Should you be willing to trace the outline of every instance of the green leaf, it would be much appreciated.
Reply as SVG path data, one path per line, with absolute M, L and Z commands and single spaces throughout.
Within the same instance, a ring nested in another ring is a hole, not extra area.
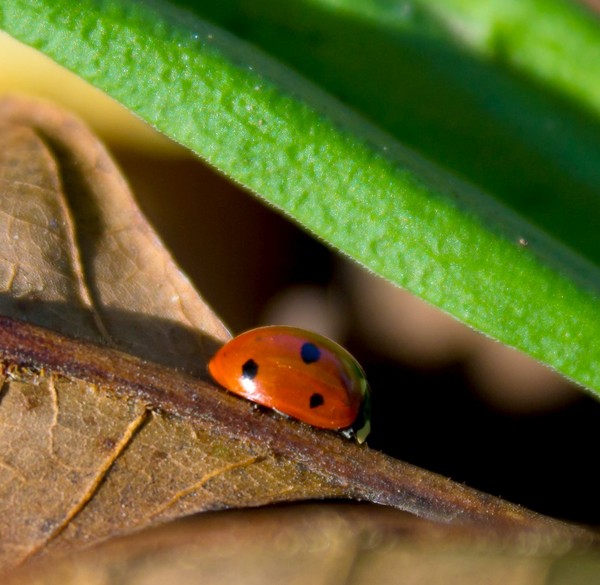
M 320 0 L 188 1 L 189 12 L 165 3 L 118 0 L 2 0 L 0 26 L 11 35 L 43 51 L 117 99 L 159 129 L 184 144 L 238 182 L 263 197 L 342 252 L 485 333 L 526 352 L 587 387 L 600 392 L 600 350 L 596 341 L 600 332 L 598 248 L 600 165 L 600 26 L 590 14 L 566 0 Z

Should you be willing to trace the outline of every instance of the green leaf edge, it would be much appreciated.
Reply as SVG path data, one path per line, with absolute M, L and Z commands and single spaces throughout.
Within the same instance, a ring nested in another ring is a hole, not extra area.
M 474 189 L 444 173 L 346 109 L 329 96 L 228 33 L 163 4 L 140 4 L 119 0 L 88 0 L 74 4 L 65 0 L 5 0 L 0 8 L 0 27 L 19 40 L 37 48 L 108 93 L 151 124 L 195 152 L 236 181 L 260 195 L 333 246 L 384 277 L 409 290 L 475 328 L 546 363 L 582 385 L 600 392 L 599 352 L 595 343 L 599 329 L 596 268 L 588 265 Z

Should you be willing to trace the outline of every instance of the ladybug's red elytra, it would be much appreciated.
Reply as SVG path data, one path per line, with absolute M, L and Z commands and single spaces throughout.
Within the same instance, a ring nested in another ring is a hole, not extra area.
M 370 390 L 363 370 L 353 356 L 338 344 L 321 335 L 295 327 L 281 326 L 268 326 L 250 330 L 239 335 L 228 342 L 213 356 L 208 365 L 209 372 L 215 381 L 230 391 L 252 401 L 319 428 L 336 430 L 363 443 L 370 431 Z

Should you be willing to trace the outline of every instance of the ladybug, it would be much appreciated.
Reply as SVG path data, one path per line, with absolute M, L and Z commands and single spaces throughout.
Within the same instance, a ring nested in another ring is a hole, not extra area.
M 230 340 L 213 356 L 208 365 L 209 373 L 215 381 L 230 391 L 254 402 L 319 428 L 335 430 L 360 443 L 364 442 L 370 430 L 370 390 L 363 370 L 353 356 L 338 344 L 321 335 L 295 327 L 283 326 L 266 326 L 247 331 Z

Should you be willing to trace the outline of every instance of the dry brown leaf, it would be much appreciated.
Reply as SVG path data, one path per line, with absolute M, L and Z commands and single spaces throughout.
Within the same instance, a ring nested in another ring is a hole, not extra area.
M 206 359 L 214 352 L 215 344 L 229 338 L 226 329 L 183 275 L 138 208 L 124 179 L 103 146 L 80 121 L 58 108 L 41 102 L 6 96 L 0 102 L 0 235 L 2 246 L 0 254 L 0 313 L 43 325 L 63 333 L 118 347 L 142 357 L 204 375 Z
M 67 114 L 43 104 L 11 98 L 0 101 L 0 283 L 0 358 L 3 364 L 0 405 L 0 569 L 6 570 L 34 557 L 72 550 L 194 512 L 311 498 L 348 497 L 394 506 L 435 520 L 476 525 L 481 529 L 506 534 L 533 533 L 554 540 L 589 542 L 593 537 L 587 532 L 538 515 L 359 446 L 340 437 L 262 410 L 217 388 L 205 378 L 205 363 L 215 344 L 227 338 L 227 332 L 179 270 L 137 208 L 122 178 L 101 145 L 82 125 Z
M 75 547 L 201 510 L 265 504 L 282 500 L 343 494 L 338 485 L 328 489 L 323 479 L 289 460 L 279 460 L 246 441 L 237 441 L 216 431 L 214 425 L 194 424 L 187 420 L 148 409 L 144 400 L 125 397 L 85 382 L 56 376 L 13 370 L 4 375 L 0 411 L 0 442 L 3 446 L 0 464 L 2 541 L 0 566 L 10 567 L 41 551 L 46 553 Z
M 123 583 L 150 585 L 161 583 L 194 584 L 207 582 L 214 585 L 235 583 L 254 584 L 311 584 L 351 583 L 356 585 L 378 583 L 404 583 L 414 585 L 511 585 L 595 583 L 600 570 L 598 554 L 575 552 L 533 536 L 517 542 L 508 543 L 489 535 L 480 535 L 476 529 L 438 524 L 418 519 L 412 515 L 364 506 L 334 505 L 303 505 L 280 508 L 207 514 L 116 540 L 52 563 L 42 563 L 15 574 L 6 585 L 93 585 Z

